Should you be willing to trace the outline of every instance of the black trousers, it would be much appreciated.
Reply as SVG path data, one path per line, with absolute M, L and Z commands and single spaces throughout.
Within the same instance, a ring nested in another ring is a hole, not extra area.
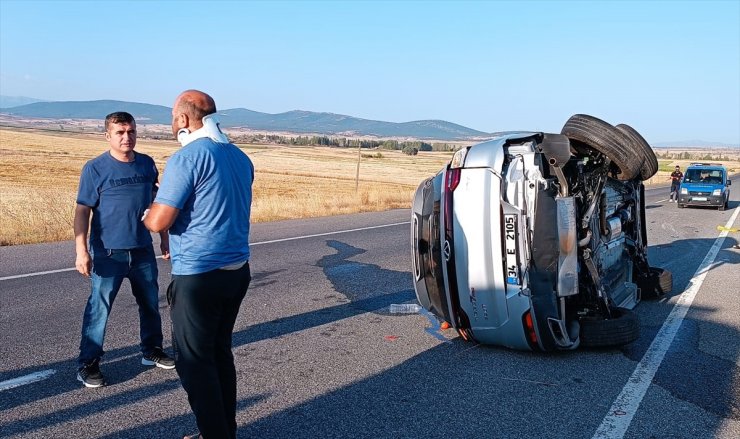
M 232 334 L 241 303 L 247 291 L 251 278 L 249 263 L 237 270 L 216 270 L 195 275 L 174 275 L 168 291 L 172 324 L 172 335 L 176 369 L 195 416 L 199 431 L 205 439 L 236 438 L 236 373 L 232 351 Z

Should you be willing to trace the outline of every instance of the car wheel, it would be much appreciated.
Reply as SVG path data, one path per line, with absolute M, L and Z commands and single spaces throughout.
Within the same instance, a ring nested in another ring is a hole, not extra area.
M 612 317 L 609 319 L 587 317 L 580 320 L 580 345 L 586 347 L 598 347 L 619 346 L 634 342 L 639 336 L 639 321 L 636 314 L 630 310 L 625 308 L 611 308 Z
M 677 202 L 677 207 L 680 208 L 684 208 L 685 206 L 684 204 L 678 203 Z
M 561 133 L 574 141 L 579 142 L 607 156 L 618 169 L 616 178 L 620 180 L 631 180 L 638 176 L 645 160 L 645 155 L 641 148 L 634 146 L 630 138 L 608 123 L 592 116 L 581 114 L 577 114 L 570 117 L 563 127 Z
M 625 124 L 617 124 L 616 128 L 632 140 L 634 148 L 641 149 L 645 157 L 645 159 L 640 169 L 640 179 L 644 181 L 655 175 L 658 169 L 658 162 L 654 152 L 646 140 L 634 129 L 630 126 Z
M 636 276 L 635 282 L 641 291 L 641 297 L 644 299 L 658 299 L 671 292 L 672 288 L 672 274 L 670 271 L 655 267 L 650 267 L 649 272 L 645 275 Z

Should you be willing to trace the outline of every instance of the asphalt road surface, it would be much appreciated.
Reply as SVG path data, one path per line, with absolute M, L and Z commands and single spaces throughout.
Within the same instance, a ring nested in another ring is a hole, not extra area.
M 740 438 L 740 249 L 734 249 L 740 234 L 717 231 L 717 226 L 738 226 L 740 190 L 734 190 L 729 210 L 681 209 L 667 201 L 668 188 L 647 191 L 647 213 L 651 264 L 673 271 L 674 291 L 660 301 L 644 301 L 636 308 L 643 326 L 639 340 L 623 348 L 572 351 L 547 354 L 515 351 L 465 342 L 452 330 L 440 330 L 437 321 L 425 314 L 390 315 L 389 304 L 415 301 L 410 270 L 408 210 L 260 224 L 254 225 L 251 239 L 253 280 L 237 321 L 233 342 L 238 376 L 238 436 L 263 438 Z M 141 366 L 138 343 L 138 313 L 127 282 L 113 307 L 101 367 L 109 386 L 87 390 L 74 378 L 81 320 L 90 282 L 74 271 L 74 244 L 58 243 L 0 248 L 0 437 L 37 438 L 178 438 L 198 431 L 175 372 Z M 167 305 L 162 292 L 160 301 L 167 349 L 171 349 Z M 163 293 L 170 277 L 169 262 L 160 260 L 160 286 Z

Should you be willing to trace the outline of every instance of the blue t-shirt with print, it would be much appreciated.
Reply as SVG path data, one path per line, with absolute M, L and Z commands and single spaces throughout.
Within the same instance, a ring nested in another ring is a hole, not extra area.
M 144 210 L 150 206 L 155 191 L 159 173 L 151 156 L 134 152 L 134 160 L 130 162 L 123 162 L 115 159 L 108 151 L 87 162 L 82 170 L 76 203 L 93 208 L 89 240 L 92 249 L 130 249 L 144 247 L 152 243 L 151 235 L 141 221 Z
M 209 138 L 200 138 L 181 148 L 168 160 L 163 177 L 155 202 L 179 209 L 179 213 L 170 229 L 170 252 L 172 260 L 172 273 L 176 275 L 192 275 L 206 272 L 249 259 L 249 244 L 250 214 L 254 173 L 253 164 L 246 154 L 233 144 L 215 142 Z

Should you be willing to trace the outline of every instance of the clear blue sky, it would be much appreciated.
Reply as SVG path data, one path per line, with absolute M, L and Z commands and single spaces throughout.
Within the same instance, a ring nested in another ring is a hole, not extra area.
M 571 113 L 589 113 L 614 124 L 628 122 L 652 142 L 699 140 L 740 144 L 740 1 L 667 1 L 377 2 L 337 1 L 321 2 L 57 1 L 45 2 L 0 0 L 0 94 L 52 100 L 114 99 L 170 106 L 178 93 L 186 88 L 199 88 L 213 95 L 220 110 L 238 107 L 275 114 L 296 109 L 337 113 L 370 119 L 398 122 L 425 119 L 442 119 L 487 132 L 522 129 L 558 132 Z

